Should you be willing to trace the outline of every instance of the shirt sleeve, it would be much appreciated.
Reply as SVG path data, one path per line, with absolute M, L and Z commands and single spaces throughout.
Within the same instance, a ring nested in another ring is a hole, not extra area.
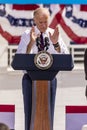
M 59 53 L 64 54 L 69 54 L 69 51 L 67 46 L 62 39 L 60 35 L 59 36 L 59 40 L 58 40 L 60 47 L 61 52 Z
M 20 40 L 18 48 L 16 53 L 26 53 L 27 46 L 29 42 L 30 37 L 29 39 L 29 33 L 24 32 L 22 36 L 21 35 L 21 40 Z
M 58 52 L 54 49 L 52 41 L 50 39 L 50 45 L 49 52 L 53 53 L 54 54 L 60 54 L 58 53 L 63 54 L 69 54 L 69 51 L 67 46 L 64 42 L 61 36 L 61 34 L 59 34 L 58 42 L 60 46 L 60 52 Z M 49 29 L 49 32 L 53 33 L 55 31 L 53 29 Z

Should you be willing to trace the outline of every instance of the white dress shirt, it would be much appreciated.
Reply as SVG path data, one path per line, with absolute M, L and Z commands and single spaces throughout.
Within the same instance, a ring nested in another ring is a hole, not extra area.
M 30 30 L 27 29 L 23 34 L 20 41 L 18 48 L 16 53 L 26 53 L 27 47 L 28 43 L 29 45 L 30 37 Z M 48 52 L 51 54 L 59 54 L 54 48 L 52 41 L 51 42 L 49 35 L 49 31 L 51 34 L 55 31 L 53 29 L 48 27 L 45 33 L 43 33 L 43 36 L 44 38 L 47 37 L 49 38 L 49 42 L 50 44 L 47 51 Z M 69 52 L 69 50 L 68 50 L 66 45 L 63 41 L 60 35 L 59 34 L 58 42 L 60 46 L 60 54 L 68 54 Z M 36 54 L 38 52 L 38 48 L 36 44 L 36 42 L 32 47 L 32 48 L 30 52 L 30 54 Z M 35 28 L 35 32 L 36 34 L 40 34 L 40 32 L 36 26 Z

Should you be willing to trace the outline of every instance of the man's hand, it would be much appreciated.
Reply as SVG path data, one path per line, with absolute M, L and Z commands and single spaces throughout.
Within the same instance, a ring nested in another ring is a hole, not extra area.
M 30 53 L 32 47 L 35 42 L 36 44 L 35 40 L 36 42 L 37 35 L 35 33 L 35 28 L 34 25 L 31 29 L 30 34 L 30 41 L 27 47 L 26 53 Z
M 56 27 L 53 34 L 52 35 L 49 31 L 49 35 L 51 40 L 53 44 L 56 44 L 58 41 L 59 34 L 59 30 L 58 27 Z
M 33 25 L 32 28 L 30 32 L 30 41 L 32 44 L 35 43 L 37 36 L 35 33 L 35 27 Z

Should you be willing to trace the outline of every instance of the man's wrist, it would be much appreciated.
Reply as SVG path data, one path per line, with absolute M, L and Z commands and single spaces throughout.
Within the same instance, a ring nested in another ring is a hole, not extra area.
M 27 46 L 27 50 L 26 53 L 29 53 L 33 45 L 33 43 L 34 42 L 30 41 Z
M 54 48 L 55 49 L 56 49 L 60 47 L 59 42 L 56 42 L 58 43 L 53 44 Z
M 59 53 L 60 51 L 60 46 L 58 42 L 55 44 L 53 44 L 55 50 Z

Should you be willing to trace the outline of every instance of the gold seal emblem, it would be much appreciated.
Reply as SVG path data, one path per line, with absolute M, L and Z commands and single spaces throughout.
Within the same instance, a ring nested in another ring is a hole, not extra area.
M 34 58 L 34 62 L 37 68 L 38 67 L 40 69 L 45 70 L 51 67 L 51 66 L 53 62 L 53 58 L 51 54 L 46 51 L 41 51 L 37 53 Z

